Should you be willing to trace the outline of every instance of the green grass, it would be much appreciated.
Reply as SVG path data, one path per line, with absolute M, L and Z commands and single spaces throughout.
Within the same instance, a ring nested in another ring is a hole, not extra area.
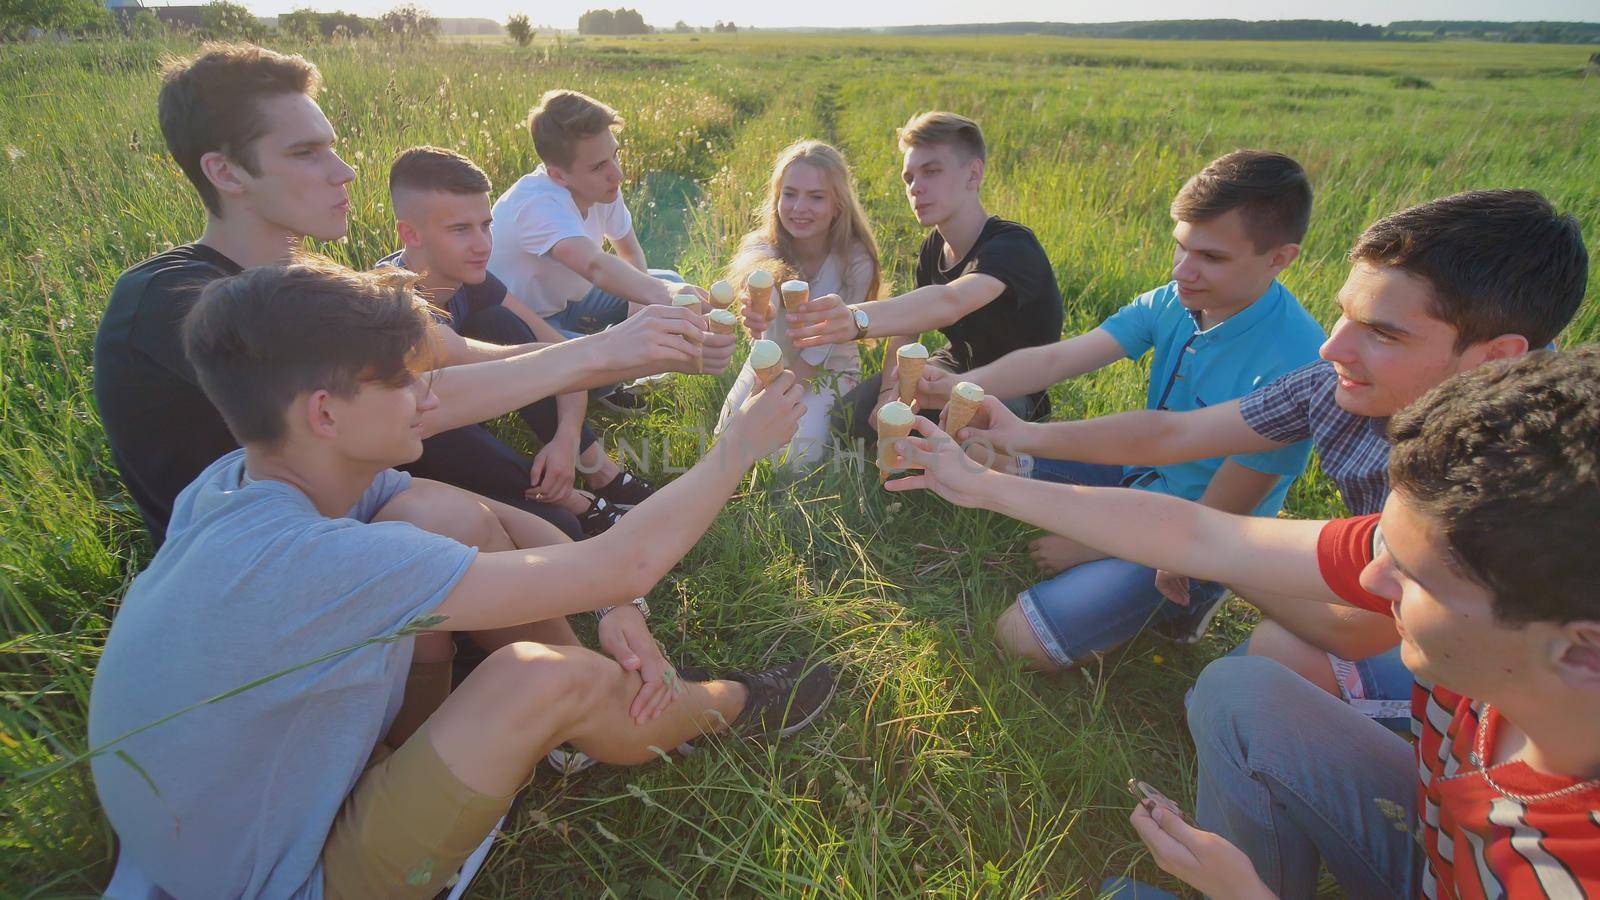
M 1600 139 L 1600 79 L 1580 77 L 1587 51 L 1575 47 L 1472 44 L 1155 43 L 1017 38 L 905 39 L 744 36 L 543 42 L 524 51 L 492 44 L 446 44 L 424 54 L 363 45 L 307 47 L 329 82 L 322 102 L 357 168 L 349 240 L 322 249 L 359 266 L 392 249 L 383 173 L 398 148 L 424 142 L 462 148 L 503 188 L 535 163 L 519 121 L 542 91 L 560 85 L 596 94 L 622 110 L 628 195 L 651 258 L 706 281 L 749 223 L 777 149 L 802 135 L 834 140 L 853 162 L 895 286 L 908 287 L 919 234 L 900 193 L 893 129 L 914 111 L 937 106 L 968 112 L 984 123 L 993 150 L 986 195 L 992 211 L 1033 226 L 1054 262 L 1073 334 L 1167 277 L 1170 195 L 1206 160 L 1242 145 L 1278 148 L 1305 163 L 1319 191 L 1312 231 L 1286 283 L 1328 324 L 1349 241 L 1376 216 L 1415 201 L 1468 187 L 1535 187 L 1600 234 L 1592 149 Z M 828 895 L 1085 895 L 1107 873 L 1158 877 L 1127 826 L 1123 780 L 1134 774 L 1187 801 L 1193 768 L 1180 713 L 1182 694 L 1203 665 L 1247 632 L 1249 612 L 1231 609 L 1211 639 L 1189 650 L 1143 638 L 1098 669 L 1049 680 L 1025 676 L 990 650 L 992 620 L 1033 577 L 1022 525 L 920 496 L 887 497 L 866 473 L 836 470 L 793 485 L 758 471 L 682 565 L 650 596 L 667 650 L 714 664 L 753 666 L 817 650 L 842 668 L 841 695 L 816 727 L 778 749 L 716 743 L 690 759 L 539 784 L 475 895 Z M 170 46 L 90 43 L 0 49 L 0 287 L 0 793 L 0 893 L 92 894 L 109 872 L 110 839 L 84 766 L 41 780 L 23 774 L 82 750 L 88 684 L 116 602 L 151 552 L 107 452 L 90 393 L 91 336 L 118 271 L 201 230 L 200 206 L 165 152 L 153 116 L 157 60 Z M 608 440 L 656 446 L 673 435 L 672 463 L 690 461 L 693 430 L 709 429 L 731 376 L 682 380 L 642 419 L 605 423 Z M 1142 367 L 1125 364 L 1055 390 L 1062 417 L 1130 409 L 1142 400 Z M 1291 492 L 1293 515 L 1336 514 L 1332 486 L 1314 475 Z M 1600 338 L 1600 316 L 1589 303 L 1566 339 Z

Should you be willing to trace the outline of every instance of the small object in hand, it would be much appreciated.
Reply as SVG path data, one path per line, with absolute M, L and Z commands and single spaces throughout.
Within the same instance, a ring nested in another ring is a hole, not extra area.
M 1156 805 L 1165 807 L 1193 826 L 1193 820 L 1173 801 L 1161 792 L 1145 782 L 1137 779 L 1129 779 L 1127 785 L 1130 792 L 1140 799 L 1141 805 L 1149 812 L 1153 812 Z
M 909 436 L 915 415 L 907 404 L 892 400 L 879 409 L 877 421 L 878 445 L 878 464 L 880 481 L 885 480 L 890 471 L 904 468 L 907 463 L 896 447 L 896 442 Z
M 788 312 L 794 312 L 809 299 L 809 283 L 799 280 L 790 280 L 783 283 L 780 288 L 784 307 Z
M 916 398 L 916 386 L 921 377 L 929 356 L 927 348 L 920 343 L 912 343 L 901 347 L 897 353 L 898 390 L 899 402 L 908 405 Z
M 975 383 L 962 381 L 953 388 L 949 402 L 946 407 L 946 431 L 953 437 L 969 424 L 985 395 L 983 389 Z
M 763 339 L 752 342 L 749 363 L 755 374 L 759 384 L 763 389 L 780 375 L 784 369 L 781 349 L 775 342 Z
M 733 313 L 723 307 L 712 310 L 706 317 L 710 331 L 717 334 L 730 335 L 735 333 L 737 320 Z
M 770 318 L 772 314 L 771 298 L 774 283 L 772 274 L 764 269 L 756 269 L 747 277 L 746 287 L 750 296 L 752 311 L 761 318 Z
M 720 309 L 728 307 L 732 302 L 735 296 L 734 288 L 730 283 L 724 280 L 718 280 L 711 285 L 709 289 L 710 302 L 715 307 Z
M 700 298 L 691 292 L 685 292 L 674 295 L 672 305 L 676 307 L 688 307 L 698 311 L 701 306 Z

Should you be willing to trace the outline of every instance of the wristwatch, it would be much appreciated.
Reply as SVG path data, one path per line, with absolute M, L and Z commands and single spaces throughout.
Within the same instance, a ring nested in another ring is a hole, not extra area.
M 857 306 L 851 306 L 847 308 L 851 311 L 856 329 L 854 340 L 859 341 L 867 337 L 869 329 L 869 319 L 867 314 L 864 310 Z
M 642 618 L 648 619 L 650 614 L 650 608 L 645 598 L 641 597 L 632 599 L 631 603 L 640 613 Z M 619 607 L 615 606 L 601 607 L 595 611 L 597 619 L 602 619 L 609 613 Z

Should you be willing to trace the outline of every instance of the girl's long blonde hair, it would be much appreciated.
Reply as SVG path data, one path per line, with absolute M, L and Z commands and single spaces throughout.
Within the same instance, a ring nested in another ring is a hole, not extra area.
M 829 230 L 829 253 L 839 258 L 844 278 L 849 279 L 849 264 L 854 247 L 860 246 L 872 262 L 872 273 L 868 285 L 845 284 L 847 291 L 865 287 L 863 299 L 875 300 L 881 288 L 881 268 L 878 248 L 866 216 L 857 197 L 849 167 L 840 151 L 825 142 L 808 139 L 792 143 L 779 154 L 771 176 L 769 191 L 759 210 L 760 224 L 741 239 L 739 250 L 724 276 L 734 285 L 741 286 L 750 273 L 764 267 L 780 278 L 798 277 L 792 236 L 782 225 L 777 211 L 784 177 L 791 164 L 803 162 L 818 169 L 831 196 L 836 213 Z

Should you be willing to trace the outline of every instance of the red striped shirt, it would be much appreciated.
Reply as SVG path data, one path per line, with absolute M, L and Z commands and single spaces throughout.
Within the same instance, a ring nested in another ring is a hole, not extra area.
M 1489 729 L 1484 746 L 1492 747 L 1503 720 L 1496 710 L 1481 722 L 1484 705 L 1440 687 L 1419 682 L 1413 694 L 1412 711 L 1419 766 L 1419 830 L 1427 858 L 1421 897 L 1471 899 L 1498 897 L 1600 898 L 1600 788 L 1528 804 L 1505 798 L 1484 780 L 1474 753 L 1480 726 Z M 1380 516 L 1373 515 L 1329 522 L 1319 536 L 1318 560 L 1325 583 L 1344 601 L 1361 608 L 1392 616 L 1391 603 L 1359 586 L 1360 571 L 1374 558 L 1373 539 Z M 1493 780 L 1507 791 L 1518 795 L 1536 795 L 1569 787 L 1584 780 L 1538 773 L 1519 760 L 1492 767 Z

